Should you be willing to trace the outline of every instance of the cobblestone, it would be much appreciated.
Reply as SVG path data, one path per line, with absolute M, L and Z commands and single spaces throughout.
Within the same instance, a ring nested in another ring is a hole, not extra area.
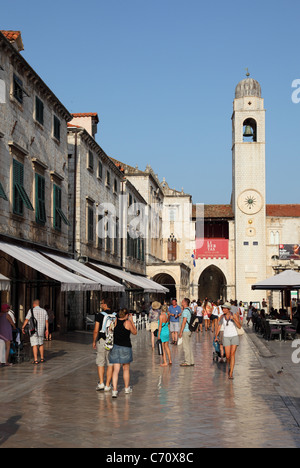
M 246 334 L 242 339 L 238 354 L 234 381 L 228 381 L 225 364 L 214 364 L 212 357 L 213 349 L 211 332 L 195 335 L 193 342 L 197 365 L 193 368 L 182 368 L 178 366 L 182 359 L 182 347 L 172 347 L 173 366 L 169 368 L 159 368 L 160 359 L 156 352 L 152 352 L 149 333 L 143 330 L 133 339 L 134 359 L 131 369 L 132 394 L 125 396 L 121 374 L 119 399 L 113 400 L 110 393 L 96 393 L 97 375 L 94 352 L 91 345 L 92 337 L 90 333 L 71 333 L 46 344 L 47 363 L 34 367 L 28 362 L 0 370 L 0 447 L 5 448 L 29 447 L 40 448 L 54 447 L 151 448 L 165 448 L 240 447 L 300 447 L 299 389 L 300 369 L 291 362 L 291 343 L 265 343 L 248 329 Z M 268 350 L 268 357 L 264 357 L 262 350 Z M 276 374 L 283 367 L 283 373 Z

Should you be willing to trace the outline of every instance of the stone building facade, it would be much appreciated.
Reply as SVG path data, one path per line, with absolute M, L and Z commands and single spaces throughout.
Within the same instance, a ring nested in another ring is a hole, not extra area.
M 25 60 L 21 54 L 23 46 L 20 31 L 1 31 L 0 36 L 0 75 L 1 89 L 0 112 L 0 243 L 6 242 L 23 247 L 68 252 L 68 203 L 67 140 L 67 123 L 72 117 L 60 101 Z M 44 302 L 57 309 L 57 315 L 61 313 L 61 296 L 59 290 L 51 287 L 51 282 L 42 282 L 40 274 L 27 265 L 17 260 L 6 253 L 0 244 L 1 252 L 0 267 L 3 274 L 13 280 L 10 300 L 18 316 L 22 320 L 33 296 L 42 294 Z M 2 296 L 2 300 L 9 299 Z

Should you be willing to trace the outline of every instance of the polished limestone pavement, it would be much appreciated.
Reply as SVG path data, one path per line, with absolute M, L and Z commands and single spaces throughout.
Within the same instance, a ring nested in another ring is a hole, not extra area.
M 213 362 L 212 332 L 193 334 L 196 367 L 184 368 L 178 366 L 184 357 L 182 347 L 172 347 L 173 367 L 161 368 L 159 354 L 151 349 L 149 332 L 143 331 L 133 338 L 134 360 L 131 369 L 132 394 L 125 395 L 121 372 L 119 382 L 119 398 L 113 401 L 110 393 L 96 393 L 97 374 L 91 333 L 73 332 L 45 344 L 47 362 L 36 366 L 28 362 L 0 369 L 0 448 L 34 447 L 34 448 L 163 448 L 173 450 L 187 448 L 222 447 L 226 448 L 265 447 L 300 447 L 300 420 L 297 405 L 297 390 L 293 390 L 288 396 L 289 388 L 300 380 L 299 365 L 277 373 L 278 367 L 285 360 L 284 366 L 290 361 L 291 343 L 280 343 L 281 361 L 276 352 L 247 333 L 242 339 L 238 354 L 234 381 L 227 380 L 226 365 Z M 291 380 L 291 372 L 298 375 Z

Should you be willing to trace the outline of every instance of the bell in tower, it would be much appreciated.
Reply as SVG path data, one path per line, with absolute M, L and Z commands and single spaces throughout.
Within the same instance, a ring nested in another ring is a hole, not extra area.
M 244 141 L 247 142 L 255 142 L 257 141 L 256 134 L 257 127 L 256 123 L 254 119 L 249 118 L 244 121 L 243 126 L 244 129 L 243 132 Z

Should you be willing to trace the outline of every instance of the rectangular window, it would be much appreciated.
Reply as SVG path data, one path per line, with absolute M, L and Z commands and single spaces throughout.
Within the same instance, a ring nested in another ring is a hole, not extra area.
M 101 161 L 98 161 L 98 178 L 102 179 L 103 177 L 103 166 Z
M 70 224 L 67 218 L 63 212 L 61 206 L 62 208 L 62 191 L 60 187 L 54 184 L 53 189 L 53 226 L 56 230 L 61 231 L 62 224 L 62 220 L 66 225 L 70 226 Z
M 109 187 L 110 187 L 110 173 L 108 170 L 106 173 L 106 186 Z
M 23 83 L 14 73 L 13 78 L 13 95 L 16 100 L 20 103 L 22 104 L 23 102 Z
M 39 224 L 45 225 L 46 221 L 46 217 L 45 198 L 45 178 L 41 176 L 37 173 L 35 178 L 36 184 L 36 222 Z
M 54 114 L 53 125 L 53 135 L 59 142 L 60 140 L 60 128 L 61 124 L 59 119 Z
M 94 240 L 94 212 L 92 207 L 88 207 L 88 220 L 87 231 L 88 242 L 93 242 Z
M 8 199 L 6 195 L 3 187 L 0 181 L 0 198 L 5 199 L 3 200 L 8 201 Z
M 18 215 L 23 216 L 24 210 L 24 204 L 29 210 L 34 211 L 34 209 L 28 196 L 24 188 L 24 165 L 20 163 L 16 160 L 13 160 L 13 212 Z
M 89 150 L 88 157 L 88 169 L 92 170 L 93 172 L 94 166 L 94 156 L 92 152 L 90 151 Z
M 103 215 L 98 215 L 98 224 L 97 229 L 98 245 L 98 249 L 103 249 L 104 232 L 103 225 L 103 219 L 104 219 Z
M 44 125 L 44 105 L 42 101 L 36 96 L 35 109 L 35 120 L 41 124 L 42 125 Z
M 114 193 L 117 194 L 118 192 L 118 183 L 117 179 L 114 179 Z

